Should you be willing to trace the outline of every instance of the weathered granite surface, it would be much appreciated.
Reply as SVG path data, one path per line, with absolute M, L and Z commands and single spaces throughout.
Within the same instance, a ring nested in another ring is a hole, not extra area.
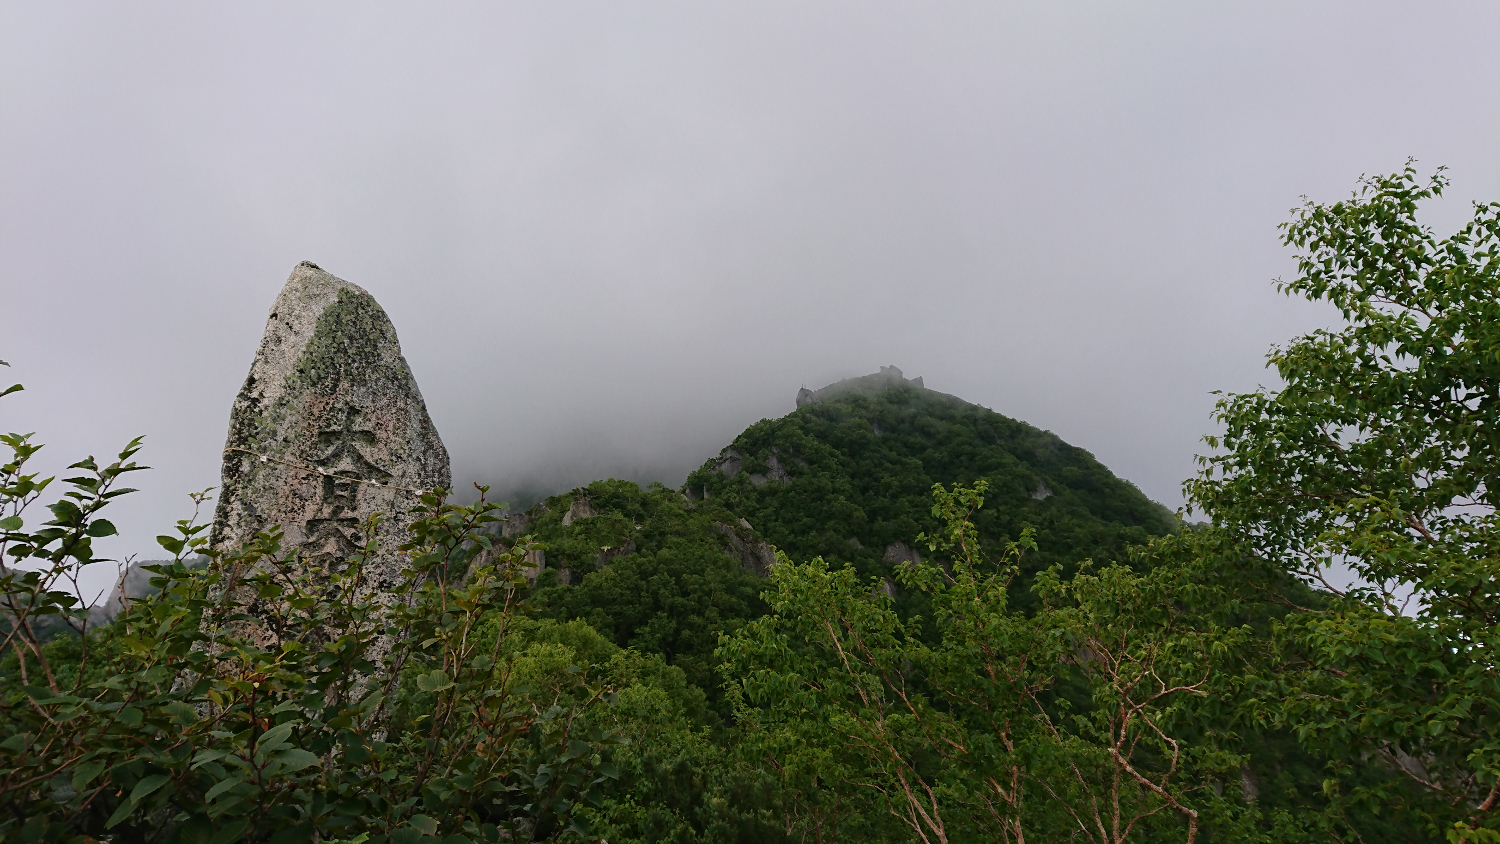
M 924 560 L 918 549 L 898 540 L 889 544 L 885 550 L 882 558 L 884 562 L 898 564 L 915 563 L 920 564 Z
M 713 529 L 724 537 L 727 553 L 740 563 L 741 567 L 762 577 L 768 576 L 772 567 L 776 564 L 775 548 L 754 534 L 753 529 L 747 521 L 740 519 L 739 524 L 745 531 L 737 530 L 735 526 L 719 522 L 712 524 Z
M 392 323 L 370 293 L 305 261 L 294 269 L 272 307 L 264 335 L 248 376 L 233 405 L 222 469 L 222 481 L 210 541 L 219 550 L 245 543 L 259 531 L 279 525 L 304 566 L 322 569 L 351 554 L 361 543 L 360 527 L 370 514 L 386 513 L 378 532 L 381 553 L 366 567 L 373 591 L 396 592 L 402 585 L 399 545 L 404 541 L 422 490 L 451 487 L 450 460 L 403 355 Z

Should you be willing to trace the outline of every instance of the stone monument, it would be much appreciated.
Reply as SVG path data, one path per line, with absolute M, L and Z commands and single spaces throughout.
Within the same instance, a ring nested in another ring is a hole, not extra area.
M 210 541 L 220 551 L 245 543 L 258 532 L 278 525 L 284 529 L 284 547 L 293 550 L 304 569 L 324 569 L 362 546 L 361 526 L 372 513 L 386 514 L 377 531 L 379 552 L 366 566 L 367 584 L 375 593 L 397 593 L 403 585 L 399 551 L 422 491 L 451 486 L 450 460 L 402 353 L 391 321 L 370 293 L 305 261 L 294 269 L 271 309 L 266 330 L 246 380 L 233 405 L 222 467 L 222 481 Z

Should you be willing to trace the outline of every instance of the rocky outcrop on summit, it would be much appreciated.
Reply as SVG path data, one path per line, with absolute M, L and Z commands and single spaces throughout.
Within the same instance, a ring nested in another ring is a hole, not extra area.
M 449 458 L 403 355 L 392 323 L 370 293 L 305 261 L 294 269 L 271 309 L 266 330 L 246 380 L 233 405 L 222 469 L 222 483 L 211 535 L 211 544 L 220 550 L 246 542 L 258 532 L 279 525 L 285 530 L 284 546 L 294 549 L 303 567 L 325 567 L 362 547 L 361 525 L 373 513 L 387 514 L 378 529 L 380 553 L 366 566 L 373 592 L 393 592 L 401 586 L 401 562 L 396 548 L 407 539 L 406 528 L 424 490 L 452 487 Z
M 878 373 L 841 380 L 816 391 L 801 387 L 796 398 L 796 406 L 800 408 L 854 393 L 874 393 L 891 386 L 904 385 L 925 389 L 922 376 L 907 380 L 897 366 L 881 366 Z

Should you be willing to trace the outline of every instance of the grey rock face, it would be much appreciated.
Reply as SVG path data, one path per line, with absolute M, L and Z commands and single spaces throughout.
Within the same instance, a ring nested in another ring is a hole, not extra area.
M 758 488 L 772 481 L 783 485 L 791 482 L 792 478 L 785 466 L 779 459 L 777 449 L 772 447 L 765 460 L 767 467 L 767 473 L 750 473 L 748 477 L 751 484 Z M 733 477 L 743 471 L 743 456 L 731 446 L 714 462 L 714 469 L 728 477 Z
M 130 602 L 152 595 L 159 590 L 149 584 L 152 573 L 145 570 L 143 566 L 164 563 L 168 561 L 141 561 L 132 563 L 121 572 L 114 588 L 101 604 L 96 607 L 107 620 L 111 621 L 128 607 Z
M 401 560 L 396 549 L 404 540 L 422 490 L 451 487 L 450 460 L 400 348 L 393 325 L 379 304 L 364 290 L 303 261 L 293 271 L 274 304 L 250 372 L 233 405 L 222 470 L 222 484 L 211 536 L 212 546 L 222 550 L 248 541 L 256 532 L 279 525 L 304 566 L 325 568 L 361 546 L 360 526 L 372 513 L 386 513 L 378 531 L 380 553 L 366 568 L 374 592 L 391 593 L 402 587 Z
M 526 552 L 522 574 L 533 586 L 537 578 L 545 567 L 545 551 L 538 549 Z
M 773 446 L 766 460 L 769 471 L 768 475 L 770 480 L 783 484 L 788 484 L 792 480 L 791 476 L 783 464 L 780 462 L 777 449 Z
M 891 543 L 886 548 L 882 558 L 884 562 L 898 564 L 915 563 L 920 564 L 923 559 L 918 549 L 898 540 Z
M 595 557 L 594 564 L 596 569 L 607 567 L 614 559 L 634 554 L 637 549 L 634 540 L 627 540 L 622 546 L 613 546 L 601 548 Z
M 1054 493 L 1044 480 L 1039 480 L 1037 488 L 1031 493 L 1031 497 L 1039 501 L 1051 497 Z
M 714 469 L 727 477 L 733 477 L 741 472 L 742 462 L 742 456 L 734 447 L 727 447 L 715 462 Z
M 775 549 L 768 543 L 754 535 L 748 523 L 740 518 L 739 523 L 749 535 L 743 535 L 734 526 L 723 523 L 715 523 L 712 528 L 724 537 L 727 553 L 739 562 L 742 567 L 762 577 L 768 576 L 771 569 L 776 563 Z
M 579 491 L 575 496 L 571 503 L 568 511 L 562 519 L 562 526 L 569 526 L 576 520 L 600 515 L 599 511 L 594 509 L 588 497 Z
M 503 519 L 501 533 L 503 537 L 509 538 L 524 535 L 530 530 L 531 518 L 529 514 L 525 512 L 519 513 L 511 512 Z

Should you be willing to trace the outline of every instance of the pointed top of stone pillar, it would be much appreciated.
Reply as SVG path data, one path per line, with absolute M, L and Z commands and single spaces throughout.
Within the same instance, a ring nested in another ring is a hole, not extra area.
M 373 512 L 387 513 L 380 535 L 381 556 L 367 568 L 381 590 L 398 588 L 401 566 L 394 549 L 406 540 L 406 528 L 423 490 L 452 487 L 449 459 L 402 352 L 392 323 L 370 293 L 305 261 L 295 267 L 271 309 L 266 329 L 245 383 L 233 404 L 211 543 L 218 549 L 245 543 L 259 531 L 280 525 L 285 531 L 285 543 L 308 561 L 351 553 L 359 544 L 358 526 Z

